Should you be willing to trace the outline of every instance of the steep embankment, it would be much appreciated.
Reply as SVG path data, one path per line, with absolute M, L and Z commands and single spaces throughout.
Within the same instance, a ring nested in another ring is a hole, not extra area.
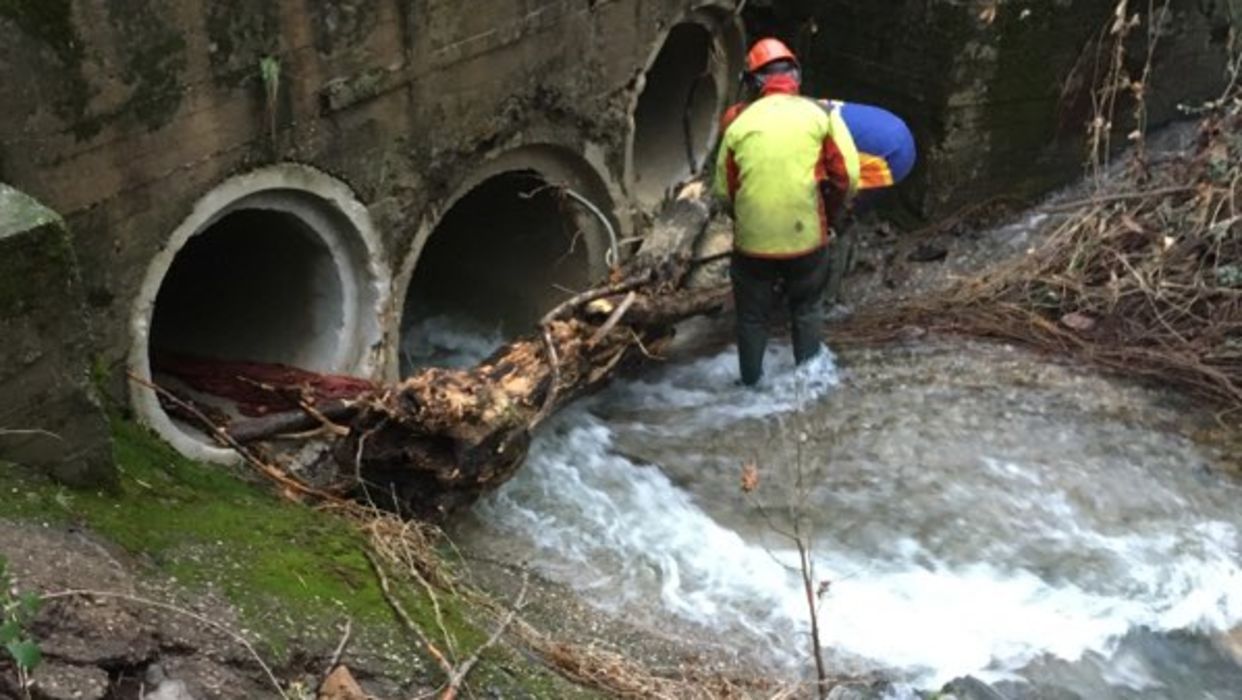
M 138 427 L 117 419 L 113 425 L 120 483 L 113 492 L 71 491 L 17 465 L 0 465 L 0 546 L 13 587 L 45 597 L 42 609 L 27 629 L 42 648 L 43 662 L 33 670 L 33 697 L 135 698 L 144 682 L 149 693 L 163 677 L 184 684 L 194 698 L 301 697 L 315 692 L 334 659 L 348 665 L 369 693 L 384 698 L 433 689 L 444 682 L 433 659 L 393 612 L 392 598 L 454 658 L 467 656 L 487 638 L 488 611 L 446 590 L 434 599 L 391 559 L 376 557 L 395 583 L 388 599 L 369 557 L 368 534 L 350 519 L 340 518 L 270 495 L 230 473 L 186 460 Z M 485 654 L 471 681 L 474 687 L 509 695 L 572 697 L 581 693 L 519 654 L 499 648 Z M 8 657 L 0 661 L 0 696 L 18 692 Z

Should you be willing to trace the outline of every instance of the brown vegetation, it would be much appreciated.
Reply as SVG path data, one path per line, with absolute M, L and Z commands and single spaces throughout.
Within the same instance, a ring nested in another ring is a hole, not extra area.
M 1206 107 L 1192 150 L 1149 163 L 1139 134 L 1131 134 L 1140 145 L 1122 173 L 1099 179 L 1093 196 L 1048 210 L 1062 219 L 1046 241 L 1021 258 L 913 301 L 889 307 L 868 308 L 833 333 L 834 342 L 871 344 L 908 336 L 912 328 L 1000 339 L 1079 358 L 1121 373 L 1153 379 L 1216 401 L 1235 425 L 1242 407 L 1242 91 L 1235 81 L 1222 99 Z

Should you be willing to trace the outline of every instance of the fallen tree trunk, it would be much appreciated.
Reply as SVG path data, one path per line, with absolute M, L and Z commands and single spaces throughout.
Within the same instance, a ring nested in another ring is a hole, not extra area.
M 509 480 L 525 459 L 532 430 L 562 406 L 607 381 L 619 369 L 641 359 L 650 348 L 670 336 L 674 322 L 721 307 L 720 294 L 681 293 L 692 264 L 691 253 L 709 218 L 708 206 L 698 197 L 675 201 L 632 261 L 614 273 L 612 283 L 576 296 L 545 315 L 538 333 L 509 343 L 474 368 L 466 370 L 427 369 L 362 402 L 362 410 L 351 422 L 349 435 L 337 446 L 336 459 L 346 470 L 362 479 L 369 496 L 412 515 L 435 520 Z
M 684 198 L 672 205 L 633 260 L 614 273 L 612 283 L 576 296 L 545 315 L 538 333 L 509 343 L 470 370 L 427 369 L 364 402 L 364 408 L 351 423 L 349 436 L 337 447 L 336 460 L 361 478 L 370 495 L 411 515 L 435 520 L 511 479 L 525 458 L 532 430 L 562 406 L 607 381 L 619 369 L 641 359 L 650 348 L 669 336 L 675 321 L 720 307 L 719 295 L 680 294 L 691 266 L 691 253 L 709 218 L 708 208 L 700 198 Z
M 321 410 L 307 409 L 240 422 L 228 428 L 228 434 L 241 443 L 268 438 L 279 432 L 312 428 L 329 420 L 348 425 L 348 433 L 336 439 L 333 454 L 342 477 L 355 482 L 361 497 L 402 513 L 426 519 L 438 519 L 508 481 L 525 459 L 533 429 L 564 405 L 604 384 L 619 370 L 642 360 L 671 335 L 675 322 L 722 309 L 728 298 L 727 290 L 685 290 L 694 245 L 709 221 L 709 208 L 700 197 L 689 196 L 674 201 L 631 261 L 613 273 L 611 283 L 575 296 L 547 314 L 535 334 L 509 342 L 471 370 L 426 369 L 394 386 L 379 388 L 342 403 L 338 395 Z

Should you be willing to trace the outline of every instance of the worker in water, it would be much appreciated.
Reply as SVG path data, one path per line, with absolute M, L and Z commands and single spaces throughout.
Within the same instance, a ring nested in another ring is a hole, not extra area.
M 730 110 L 730 121 L 723 133 L 715 171 L 714 193 L 734 218 L 734 248 L 731 271 L 737 318 L 737 336 L 741 382 L 749 387 L 760 381 L 768 334 L 768 317 L 779 282 L 787 299 L 795 360 L 800 365 L 822 351 L 822 292 L 829 270 L 829 250 L 834 224 L 844 214 L 860 183 L 860 157 L 838 108 L 800 96 L 800 67 L 792 52 L 776 39 L 763 39 L 748 54 L 748 75 L 760 97 L 742 108 Z
M 747 56 L 747 80 L 758 94 L 757 100 L 732 106 L 721 121 L 722 140 L 716 170 L 715 189 L 717 197 L 728 205 L 735 221 L 734 253 L 731 270 L 737 314 L 737 336 L 742 384 L 751 385 L 759 382 L 767 340 L 768 316 L 779 282 L 784 289 L 791 318 L 791 333 L 795 361 L 801 365 L 821 351 L 823 289 L 830 272 L 829 258 L 834 232 L 839 233 L 856 194 L 870 200 L 879 189 L 890 187 L 907 176 L 915 162 L 915 142 L 904 122 L 888 111 L 866 105 L 812 100 L 800 96 L 800 66 L 793 52 L 779 40 L 768 38 L 757 42 Z

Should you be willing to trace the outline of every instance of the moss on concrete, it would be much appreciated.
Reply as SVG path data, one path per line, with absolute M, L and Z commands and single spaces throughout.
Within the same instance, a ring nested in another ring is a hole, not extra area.
M 85 309 L 80 272 L 70 235 L 59 215 L 21 192 L 0 183 L 0 328 L 4 328 L 0 352 L 0 427 L 15 429 L 0 435 L 0 453 L 4 458 L 44 469 L 65 482 L 84 486 L 109 483 L 113 477 L 107 424 L 94 401 L 86 379 L 92 337 Z
M 119 44 L 123 51 L 123 77 L 133 91 L 127 103 L 128 109 L 137 120 L 149 129 L 155 129 L 168 123 L 180 105 L 184 90 L 182 78 L 187 66 L 186 41 L 178 31 L 160 19 L 162 13 L 157 0 L 109 0 L 107 7 L 109 20 L 116 29 L 121 40 Z
M 280 32 L 277 3 L 264 2 L 239 4 L 227 3 L 209 3 L 206 9 L 206 25 L 209 42 L 209 57 L 215 84 L 222 87 L 237 87 L 257 77 L 256 67 L 263 56 L 275 55 L 279 52 Z
M 1004 186 L 984 189 L 988 195 L 1004 190 L 1024 195 L 1037 195 L 1072 179 L 1080 170 L 1086 113 L 1079 113 L 1081 104 L 1088 102 L 1078 91 L 1089 89 L 1082 76 L 1066 85 L 1076 71 L 1083 71 L 1084 43 L 1093 28 L 1102 27 L 1112 8 L 1082 0 L 1055 7 L 1050 4 L 1003 5 L 991 29 L 997 50 L 996 68 L 989 83 L 979 130 L 994 135 L 987 157 L 989 176 Z M 1031 60 L 1031 56 L 1045 56 L 1046 60 Z
M 334 516 L 276 498 L 224 468 L 203 465 L 184 458 L 138 425 L 114 418 L 115 457 L 120 478 L 116 492 L 72 491 L 13 465 L 0 464 L 0 518 L 83 525 L 191 588 L 211 587 L 236 606 L 247 625 L 261 636 L 267 652 L 283 662 L 295 651 L 330 652 L 338 634 L 336 623 L 346 616 L 354 621 L 355 648 L 365 647 L 382 656 L 390 674 L 441 682 L 438 673 L 396 620 L 363 553 L 366 541 L 350 524 Z M 494 689 L 505 697 L 584 697 L 590 695 L 512 651 L 498 648 L 488 653 L 472 678 L 477 687 Z M 470 622 L 464 602 L 447 593 L 439 596 L 446 626 L 461 651 L 476 648 L 488 634 Z M 425 630 L 436 630 L 431 602 L 418 588 L 396 583 L 404 607 Z
M 382 626 L 392 620 L 362 552 L 362 540 L 346 526 L 307 508 L 274 499 L 225 471 L 188 461 L 132 423 L 118 420 L 114 422 L 115 458 L 121 477 L 117 492 L 70 491 L 13 470 L 0 476 L 0 485 L 15 495 L 0 502 L 1 516 L 82 523 L 184 583 L 217 585 L 244 614 L 258 622 L 270 613 L 269 604 L 278 603 L 292 615 L 329 621 L 344 613 L 364 624 Z M 288 630 L 260 628 L 275 652 L 282 652 L 288 639 Z
M 82 49 L 72 23 L 72 12 L 70 0 L 0 0 L 0 16 L 10 19 L 27 34 L 40 40 L 52 49 L 67 67 L 76 67 L 82 56 Z
M 91 90 L 82 73 L 81 68 L 84 54 L 82 41 L 74 25 L 71 0 L 0 0 L 0 17 L 12 21 L 22 32 L 49 47 L 56 56 L 63 70 L 60 77 L 64 82 L 61 94 L 54 100 L 54 108 L 58 116 L 75 123 L 75 131 L 79 138 L 90 136 L 97 130 L 88 126 L 79 128 L 76 123 L 84 118 L 91 98 Z
M 65 274 L 76 274 L 77 266 L 70 238 L 58 214 L 19 191 L 0 184 L 0 240 L 11 239 L 2 249 L 5 259 L 0 266 L 0 320 L 11 320 L 26 312 L 29 306 L 45 295 L 51 295 L 66 284 Z
M 325 56 L 364 46 L 367 38 L 377 25 L 378 20 L 377 3 L 357 0 L 338 0 L 337 2 L 316 4 L 311 10 L 311 18 L 315 33 L 315 45 L 319 52 Z

